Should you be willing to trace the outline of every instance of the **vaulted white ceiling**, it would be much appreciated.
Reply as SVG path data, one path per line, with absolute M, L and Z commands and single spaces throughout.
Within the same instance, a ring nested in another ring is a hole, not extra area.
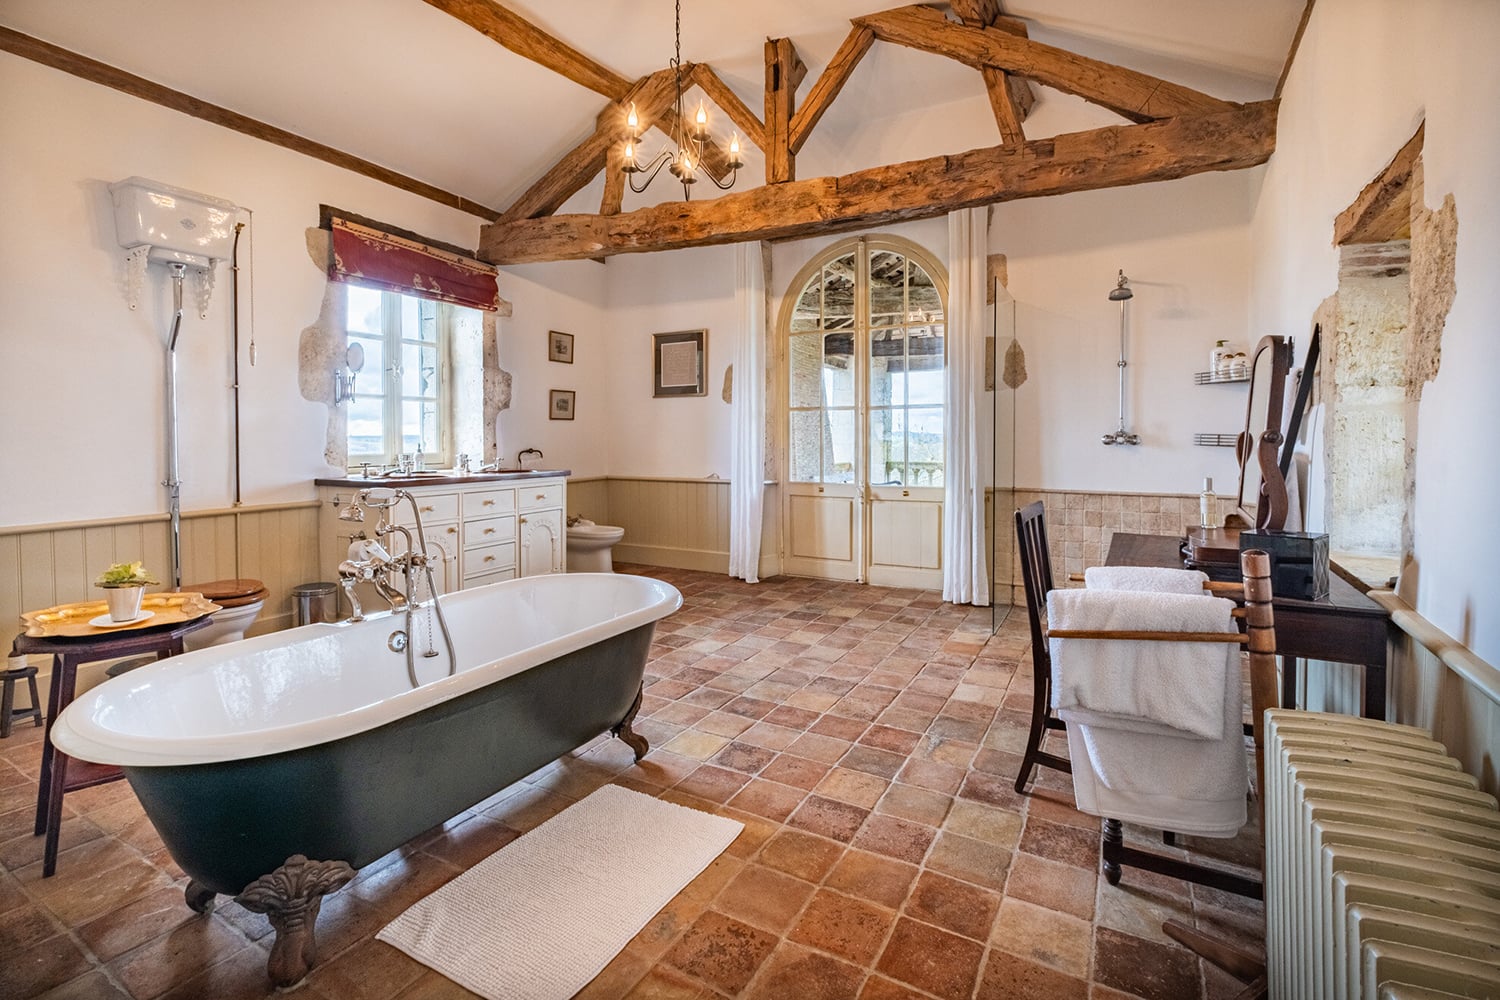
M 0 10 L 1 24 L 377 163 L 491 207 L 502 208 L 591 130 L 606 99 L 511 52 L 422 0 L 256 0 L 234 4 L 196 0 L 8 0 Z M 1270 97 L 1293 37 L 1305 0 L 1006 0 L 1004 11 L 1027 21 L 1033 38 L 1239 101 Z M 799 159 L 798 176 L 811 176 L 998 143 L 978 73 L 953 61 L 877 42 L 809 140 Z M 790 36 L 809 71 L 800 93 L 804 96 L 849 30 L 850 18 L 896 5 L 888 0 L 683 0 L 682 58 L 711 64 L 753 111 L 761 112 L 764 39 Z M 672 54 L 673 0 L 507 0 L 508 7 L 616 72 L 633 79 L 666 66 Z M 1029 139 L 1049 135 L 1049 122 L 1077 100 L 1044 88 L 1026 131 Z M 927 109 L 951 106 L 958 111 L 935 117 Z M 754 184 L 760 181 L 758 157 L 750 166 Z M 1098 110 L 1099 124 L 1119 120 Z

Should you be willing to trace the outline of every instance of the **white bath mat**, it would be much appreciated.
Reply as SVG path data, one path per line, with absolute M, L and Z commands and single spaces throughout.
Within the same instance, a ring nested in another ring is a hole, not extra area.
M 524 835 L 406 910 L 376 936 L 489 1000 L 567 1000 L 595 977 L 651 918 L 735 839 L 743 824 L 610 785 L 606 786 Z

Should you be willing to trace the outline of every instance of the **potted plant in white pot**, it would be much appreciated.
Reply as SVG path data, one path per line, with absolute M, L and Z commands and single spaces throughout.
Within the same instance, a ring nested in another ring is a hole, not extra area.
M 144 567 L 140 561 L 113 564 L 99 576 L 95 583 L 105 590 L 110 618 L 115 622 L 133 622 L 139 615 L 145 586 L 159 583 Z

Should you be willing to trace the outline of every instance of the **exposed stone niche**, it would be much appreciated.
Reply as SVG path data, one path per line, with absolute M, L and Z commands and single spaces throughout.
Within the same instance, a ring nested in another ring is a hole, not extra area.
M 303 398 L 327 406 L 324 459 L 328 465 L 341 469 L 345 467 L 348 450 L 345 410 L 334 402 L 335 373 L 343 370 L 347 341 L 346 297 L 338 293 L 338 283 L 330 281 L 326 285 L 318 316 L 300 335 L 298 357 L 298 385 Z M 496 418 L 500 412 L 510 407 L 512 394 L 512 374 L 500 367 L 498 349 L 498 312 L 481 312 L 479 336 L 482 340 L 482 363 L 478 378 L 482 432 L 483 462 L 497 461 Z M 323 275 L 327 274 L 332 252 L 330 231 L 311 226 L 305 231 L 306 248 L 311 262 Z
M 1415 488 L 1415 451 L 1419 405 L 1426 384 L 1436 378 L 1441 360 L 1441 335 L 1455 294 L 1456 206 L 1450 193 L 1436 210 L 1424 207 L 1422 163 L 1418 144 L 1404 179 L 1392 173 L 1404 159 L 1400 155 L 1375 183 L 1398 188 L 1410 199 L 1404 225 L 1385 242 L 1341 245 L 1339 291 L 1317 311 L 1325 333 L 1322 389 L 1328 407 L 1325 456 L 1326 524 L 1334 550 L 1407 559 L 1413 548 L 1411 517 Z

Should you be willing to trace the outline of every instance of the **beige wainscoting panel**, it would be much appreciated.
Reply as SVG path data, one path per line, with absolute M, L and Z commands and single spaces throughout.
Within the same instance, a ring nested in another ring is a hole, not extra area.
M 729 538 L 729 481 L 609 477 L 608 482 L 608 522 L 624 528 L 624 540 L 614 548 L 614 557 L 620 561 L 727 573 Z
M 567 516 L 582 516 L 598 523 L 616 524 L 610 519 L 608 479 L 600 477 L 584 479 L 570 478 L 567 482 Z
M 579 514 L 597 522 L 620 526 L 626 531 L 622 542 L 614 548 L 615 561 L 727 573 L 730 526 L 730 481 L 717 479 L 697 480 L 643 477 L 598 477 L 568 479 L 568 515 Z M 767 483 L 765 492 L 759 576 L 770 577 L 780 572 L 779 498 L 776 485 Z

